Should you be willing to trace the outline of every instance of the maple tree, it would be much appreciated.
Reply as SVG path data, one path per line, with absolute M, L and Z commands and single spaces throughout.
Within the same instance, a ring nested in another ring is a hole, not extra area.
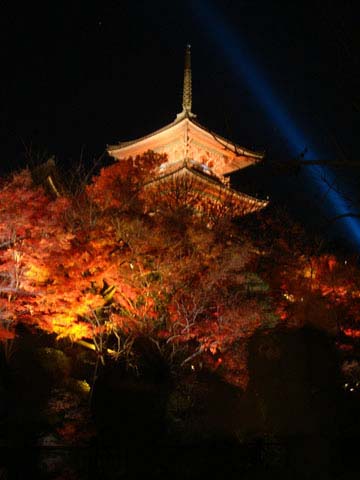
M 356 337 L 360 319 L 359 298 L 360 292 L 358 259 L 350 256 L 336 255 L 323 249 L 321 240 L 309 239 L 301 227 L 281 212 L 275 212 L 267 216 L 260 215 L 259 220 L 256 224 L 257 232 L 255 243 L 260 252 L 258 268 L 262 271 L 263 278 L 268 281 L 271 287 L 271 295 L 276 306 L 276 311 L 286 326 L 298 328 L 307 325 L 323 330 L 333 336 L 340 335 Z

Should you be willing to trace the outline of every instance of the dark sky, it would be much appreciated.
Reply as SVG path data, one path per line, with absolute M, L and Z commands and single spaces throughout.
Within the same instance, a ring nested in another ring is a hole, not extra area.
M 94 1 L 89 1 L 29 2 L 23 4 L 13 1 L 0 3 L 1 101 L 0 121 L 1 171 L 7 171 L 25 164 L 24 153 L 31 148 L 34 153 L 46 150 L 57 157 L 62 164 L 77 162 L 81 155 L 89 162 L 104 151 L 106 144 L 138 137 L 169 123 L 181 109 L 181 96 L 184 50 L 187 43 L 192 44 L 193 90 L 193 109 L 201 123 L 246 147 L 266 150 L 269 163 L 291 157 L 283 131 L 266 113 L 249 85 L 228 61 L 221 42 L 206 15 L 206 9 L 215 9 L 246 51 L 248 56 L 309 141 L 314 143 L 332 159 L 360 160 L 359 135 L 360 114 L 359 73 L 360 30 L 354 2 L 315 1 L 311 2 L 225 1 Z M 259 192 L 273 194 L 274 187 L 260 181 Z M 286 192 L 286 180 L 283 174 L 281 186 L 275 182 L 275 190 Z M 342 169 L 341 174 L 354 179 L 353 171 Z M 269 174 L 261 171 L 255 175 L 260 180 Z

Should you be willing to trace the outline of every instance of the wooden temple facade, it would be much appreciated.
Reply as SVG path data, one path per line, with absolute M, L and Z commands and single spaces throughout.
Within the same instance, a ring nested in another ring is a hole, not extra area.
M 190 46 L 186 48 L 184 77 L 182 110 L 173 122 L 156 131 L 138 139 L 119 143 L 115 145 L 107 146 L 109 155 L 120 161 L 130 157 L 134 158 L 150 150 L 160 154 L 167 154 L 167 161 L 160 166 L 155 177 L 144 186 L 148 189 L 161 190 L 165 195 L 168 188 L 173 188 L 175 183 L 186 182 L 198 195 L 219 206 L 226 204 L 231 211 L 233 216 L 240 216 L 260 210 L 266 206 L 268 202 L 250 196 L 230 188 L 228 175 L 262 160 L 264 155 L 239 146 L 206 128 L 196 121 L 196 116 L 192 111 L 192 98 Z

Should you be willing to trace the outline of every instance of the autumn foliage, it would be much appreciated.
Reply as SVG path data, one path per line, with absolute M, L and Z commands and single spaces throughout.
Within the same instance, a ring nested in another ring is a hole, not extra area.
M 154 210 L 154 196 L 147 198 L 142 187 L 152 178 L 165 157 L 148 152 L 144 157 L 116 163 L 101 170 L 91 183 L 77 193 L 54 199 L 48 196 L 41 187 L 34 187 L 29 170 L 21 171 L 2 182 L 0 192 L 0 338 L 5 342 L 15 336 L 19 323 L 73 340 L 90 342 L 102 357 L 109 353 L 136 364 L 134 345 L 139 338 L 146 338 L 168 362 L 183 365 L 204 363 L 224 374 L 231 382 L 244 387 L 247 381 L 246 358 L 246 340 L 259 328 L 271 328 L 279 324 L 291 327 L 311 321 L 332 331 L 339 327 L 345 332 L 355 328 L 359 317 L 360 292 L 355 267 L 345 266 L 332 256 L 317 256 L 291 251 L 291 244 L 283 236 L 261 244 L 252 238 L 251 232 L 231 226 L 222 215 L 212 212 L 211 225 L 208 217 L 191 210 L 185 196 L 181 197 L 166 210 L 166 198 L 161 209 Z M 315 310 L 323 312 L 316 320 Z

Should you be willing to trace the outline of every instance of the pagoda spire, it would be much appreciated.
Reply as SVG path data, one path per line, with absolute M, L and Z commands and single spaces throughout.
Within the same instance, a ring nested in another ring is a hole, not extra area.
M 186 48 L 185 56 L 184 75 L 183 88 L 182 111 L 181 113 L 177 115 L 177 118 L 182 118 L 186 117 L 191 118 L 197 116 L 191 112 L 192 107 L 192 84 L 191 61 L 191 46 L 189 43 Z

